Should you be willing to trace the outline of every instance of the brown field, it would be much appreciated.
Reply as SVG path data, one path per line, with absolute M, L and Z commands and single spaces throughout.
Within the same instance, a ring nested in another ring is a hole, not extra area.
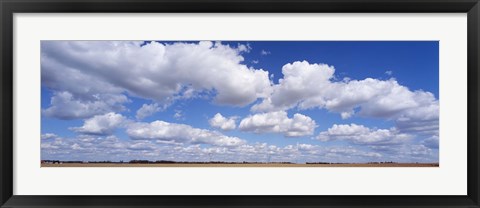
M 158 167 L 223 167 L 275 167 L 439 167 L 439 163 L 392 163 L 370 164 L 361 164 L 357 163 L 353 164 L 279 164 L 275 163 L 261 164 L 241 164 L 243 163 L 235 164 L 190 164 L 186 163 L 164 164 L 147 164 L 109 163 L 65 163 L 61 164 L 41 164 L 41 167 L 153 167 L 151 168 Z

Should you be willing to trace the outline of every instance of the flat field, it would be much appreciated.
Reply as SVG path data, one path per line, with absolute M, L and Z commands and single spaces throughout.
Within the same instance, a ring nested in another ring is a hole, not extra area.
M 245 163 L 247 164 L 237 163 L 233 164 L 223 163 L 213 164 L 184 163 L 162 164 L 164 163 L 140 164 L 118 163 L 64 163 L 62 164 L 41 164 L 41 167 L 133 167 L 153 167 L 151 168 L 160 167 L 222 167 L 255 167 L 253 168 L 262 167 L 439 167 L 439 163 L 389 163 L 367 164 L 363 163 L 341 164 L 291 164 L 269 163 L 260 164 Z

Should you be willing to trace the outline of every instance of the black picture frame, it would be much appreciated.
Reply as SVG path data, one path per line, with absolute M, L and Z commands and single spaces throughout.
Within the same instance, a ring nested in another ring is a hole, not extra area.
M 0 101 L 2 126 L 0 130 L 0 201 L 1 207 L 238 207 L 392 207 L 480 207 L 479 198 L 479 129 L 478 125 L 479 109 L 478 103 L 480 90 L 479 85 L 480 34 L 479 19 L 480 7 L 479 0 L 335 0 L 200 0 L 70 0 L 0 0 L 1 20 L 1 53 L 0 57 L 1 69 Z M 14 118 L 12 113 L 15 106 L 13 102 L 13 27 L 13 13 L 127 13 L 187 13 L 191 12 L 236 13 L 255 13 L 259 12 L 272 13 L 309 13 L 314 12 L 345 13 L 467 13 L 468 23 L 468 176 L 468 194 L 464 196 L 374 196 L 370 195 L 358 196 L 236 196 L 229 195 L 219 196 L 60 196 L 35 196 L 13 195 L 13 122 Z

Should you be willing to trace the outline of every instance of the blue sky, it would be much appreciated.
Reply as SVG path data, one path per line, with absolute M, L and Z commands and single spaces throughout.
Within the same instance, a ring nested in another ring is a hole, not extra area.
M 110 160 L 114 161 L 135 159 L 197 161 L 220 160 L 225 161 L 352 162 L 388 161 L 409 162 L 438 162 L 439 64 L 438 41 L 206 41 L 170 42 L 154 41 L 42 41 L 42 107 L 42 159 L 73 160 Z

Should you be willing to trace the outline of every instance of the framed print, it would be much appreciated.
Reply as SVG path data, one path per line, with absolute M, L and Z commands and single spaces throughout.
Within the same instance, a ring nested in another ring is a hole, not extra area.
M 92 1 L 2 1 L 1 62 L 2 66 L 1 103 L 2 107 L 0 203 L 2 207 L 117 207 L 358 207 L 362 206 L 403 207 L 479 207 L 478 138 L 479 5 L 477 0 L 458 1 L 442 0 L 401 2 L 395 1 L 291 1 L 269 0 L 251 2 L 235 1 Z

